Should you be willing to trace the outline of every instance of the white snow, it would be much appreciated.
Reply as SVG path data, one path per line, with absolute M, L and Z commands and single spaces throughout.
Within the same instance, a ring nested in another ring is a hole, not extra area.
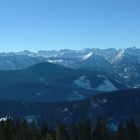
M 93 87 L 92 89 L 91 84 L 89 80 L 85 78 L 87 77 L 85 76 L 81 76 L 80 78 L 74 81 L 74 84 L 85 89 L 92 90 L 93 90 Z
M 118 89 L 116 88 L 114 84 L 113 86 L 113 83 L 110 83 L 112 82 L 108 80 L 106 76 L 102 75 L 97 75 L 100 79 L 100 77 L 103 78 L 104 78 L 103 84 L 100 84 L 96 89 L 96 90 L 101 91 L 113 91 Z
M 91 86 L 91 82 L 85 77 L 87 76 L 82 76 L 78 79 L 74 81 L 74 84 L 85 89 L 91 90 L 104 91 L 113 91 L 118 89 L 114 86 L 116 85 L 113 85 L 113 83 L 107 79 L 108 78 L 103 75 L 96 75 L 100 78 L 104 78 L 104 79 L 103 83 L 98 86 L 97 88 L 94 88 Z
M 121 52 L 116 56 L 115 61 L 118 60 L 119 60 L 123 57 L 125 50 L 124 48 L 122 51 L 121 49 Z
M 84 99 L 84 96 L 77 91 L 73 91 L 73 94 L 68 95 L 69 102 L 70 101 L 76 100 L 80 100 Z
M 128 70 L 128 68 L 124 68 L 124 72 L 127 72 Z
M 68 108 L 64 108 L 63 112 L 67 112 L 68 110 Z
M 46 60 L 50 63 L 62 63 L 64 61 L 62 59 L 54 60 L 47 59 L 49 60 Z
M 130 78 L 129 77 L 129 75 L 124 75 L 123 77 L 126 79 Z
M 99 85 L 96 89 L 96 90 L 101 91 L 113 91 L 118 89 L 107 79 L 105 79 L 103 84 Z
M 0 118 L 0 123 L 2 121 L 6 121 L 7 119 L 7 117 L 2 117 L 4 118 Z
M 81 60 L 86 60 L 92 56 L 93 54 L 93 52 L 89 52 L 89 53 L 83 56 Z
M 117 131 L 118 127 L 118 124 L 114 122 L 113 122 L 109 124 L 109 128 L 110 127 L 112 131 Z
M 34 116 L 25 116 L 25 121 L 26 119 L 27 123 L 31 124 L 34 120 Z

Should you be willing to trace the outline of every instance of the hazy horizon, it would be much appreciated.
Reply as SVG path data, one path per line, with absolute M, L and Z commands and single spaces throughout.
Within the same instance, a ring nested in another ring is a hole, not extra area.
M 102 49 L 100 50 L 114 49 L 118 50 L 132 48 L 140 49 L 140 48 L 133 46 L 132 47 L 120 48 L 110 48 L 112 47 L 108 48 L 93 48 L 95 47 L 89 48 L 85 48 L 75 49 L 71 49 L 65 48 L 67 49 L 63 48 L 65 49 L 61 48 L 63 49 L 39 49 L 35 51 L 30 50 L 25 48 L 26 49 L 14 51 L 10 50 L 12 51 L 1 51 L 0 49 L 0 53 L 12 53 L 13 52 L 14 53 L 28 51 L 34 53 L 36 53 L 40 51 L 57 51 L 66 50 L 79 51 L 86 49 Z

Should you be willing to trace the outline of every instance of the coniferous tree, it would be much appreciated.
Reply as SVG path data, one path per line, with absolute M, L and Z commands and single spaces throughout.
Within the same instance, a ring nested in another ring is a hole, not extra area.
M 96 140 L 110 140 L 110 136 L 108 132 L 108 130 L 104 121 L 100 119 L 98 119 L 96 123 L 95 130 L 94 128 L 93 135 L 93 139 Z
M 29 136 L 31 140 L 37 140 L 39 136 L 39 134 L 37 130 L 37 128 L 35 122 L 36 121 L 33 121 L 30 128 L 30 135 Z
M 88 119 L 83 125 L 83 138 L 87 140 L 91 140 L 91 130 L 90 121 Z
M 3 121 L 1 122 L 0 123 L 0 140 L 4 140 L 4 132 L 3 125 L 4 125 Z
M 34 121 L 33 122 L 32 124 L 28 124 L 25 120 L 22 120 L 18 119 L 14 124 L 14 121 L 10 118 L 6 120 L 8 121 L 1 121 L 0 124 L 0 140 L 110 140 L 110 136 L 111 136 L 111 140 L 137 140 L 139 139 L 139 135 L 138 130 L 132 118 L 127 123 L 126 127 L 122 124 L 119 125 L 117 132 L 108 131 L 108 130 L 104 121 L 100 119 L 97 120 L 95 128 L 93 129 L 90 124 L 89 120 L 83 123 L 80 123 L 77 125 L 74 123 L 68 127 L 68 130 L 62 123 L 58 123 L 56 130 L 47 128 L 47 132 L 45 136 L 44 135 L 41 131 L 43 131 L 37 127 Z M 93 130 L 93 138 L 91 138 L 91 130 Z
M 84 124 L 80 123 L 78 125 L 78 140 L 84 140 L 83 129 L 83 125 Z
M 43 115 L 42 119 L 41 130 L 41 135 L 43 136 L 47 135 L 48 129 L 48 127 L 47 122 L 45 117 Z
M 128 121 L 126 127 L 126 140 L 138 140 L 139 139 L 137 129 L 135 124 L 132 118 L 129 120 Z
M 28 140 L 29 139 L 28 136 L 29 127 L 26 121 L 27 120 L 20 120 L 19 118 L 16 122 L 16 140 Z
M 11 118 L 8 118 L 6 122 L 5 123 L 4 129 L 5 135 L 4 133 L 5 138 L 3 139 L 8 140 L 10 140 L 8 139 L 13 140 L 14 140 L 14 124 Z
M 121 123 L 120 122 L 117 132 L 117 140 L 125 140 L 125 128 L 123 124 Z
M 46 137 L 42 140 L 54 140 L 53 136 L 49 133 L 47 133 Z
M 56 140 L 68 140 L 68 136 L 67 131 L 65 127 L 62 123 L 59 122 L 57 125 L 56 130 Z
M 77 125 L 74 123 L 73 123 L 69 126 L 68 131 L 69 140 L 78 140 L 78 134 Z

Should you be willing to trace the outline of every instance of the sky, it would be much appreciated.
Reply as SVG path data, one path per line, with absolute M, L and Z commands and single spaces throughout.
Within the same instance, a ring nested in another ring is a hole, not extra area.
M 140 48 L 140 0 L 0 0 L 0 52 L 5 51 L 7 52 L 12 51 L 31 50 L 29 51 L 48 50 L 71 49 L 96 48 L 125 48 L 134 46 Z

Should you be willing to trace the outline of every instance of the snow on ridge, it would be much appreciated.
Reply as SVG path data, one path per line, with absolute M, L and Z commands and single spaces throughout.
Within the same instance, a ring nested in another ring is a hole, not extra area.
M 69 102 L 70 101 L 77 100 L 83 100 L 84 98 L 84 96 L 77 91 L 73 91 L 73 94 L 69 94 L 68 97 Z
M 106 76 L 102 75 L 96 75 L 100 78 L 104 78 L 103 84 L 100 84 L 96 89 L 96 90 L 101 91 L 112 91 L 117 90 L 117 89 L 113 83 L 109 80 L 108 79 Z
M 91 86 L 91 84 L 89 80 L 85 78 L 87 77 L 85 76 L 81 76 L 80 78 L 74 81 L 74 84 L 80 87 L 90 90 L 94 90 Z
M 62 63 L 64 61 L 62 59 L 54 60 L 47 59 L 49 60 L 46 60 L 50 63 Z
M 80 59 L 82 60 L 86 60 L 92 56 L 93 54 L 93 52 L 89 52 L 89 53 L 85 55 Z
M 7 117 L 3 117 L 1 118 L 0 119 L 0 123 L 1 121 L 5 121 L 9 118 Z
M 113 91 L 117 90 L 117 87 L 109 80 L 108 79 L 108 78 L 103 75 L 96 75 L 100 78 L 104 78 L 103 83 L 98 86 L 97 88 L 93 88 L 91 84 L 90 80 L 87 79 L 86 76 L 82 76 L 78 79 L 74 81 L 74 84 L 82 88 L 90 90 L 103 91 L 110 92 L 108 91 Z
M 120 53 L 116 56 L 115 61 L 118 60 L 119 60 L 123 57 L 125 50 L 124 48 Z
M 105 79 L 103 84 L 99 85 L 96 89 L 96 90 L 101 91 L 113 91 L 118 89 L 107 79 Z

